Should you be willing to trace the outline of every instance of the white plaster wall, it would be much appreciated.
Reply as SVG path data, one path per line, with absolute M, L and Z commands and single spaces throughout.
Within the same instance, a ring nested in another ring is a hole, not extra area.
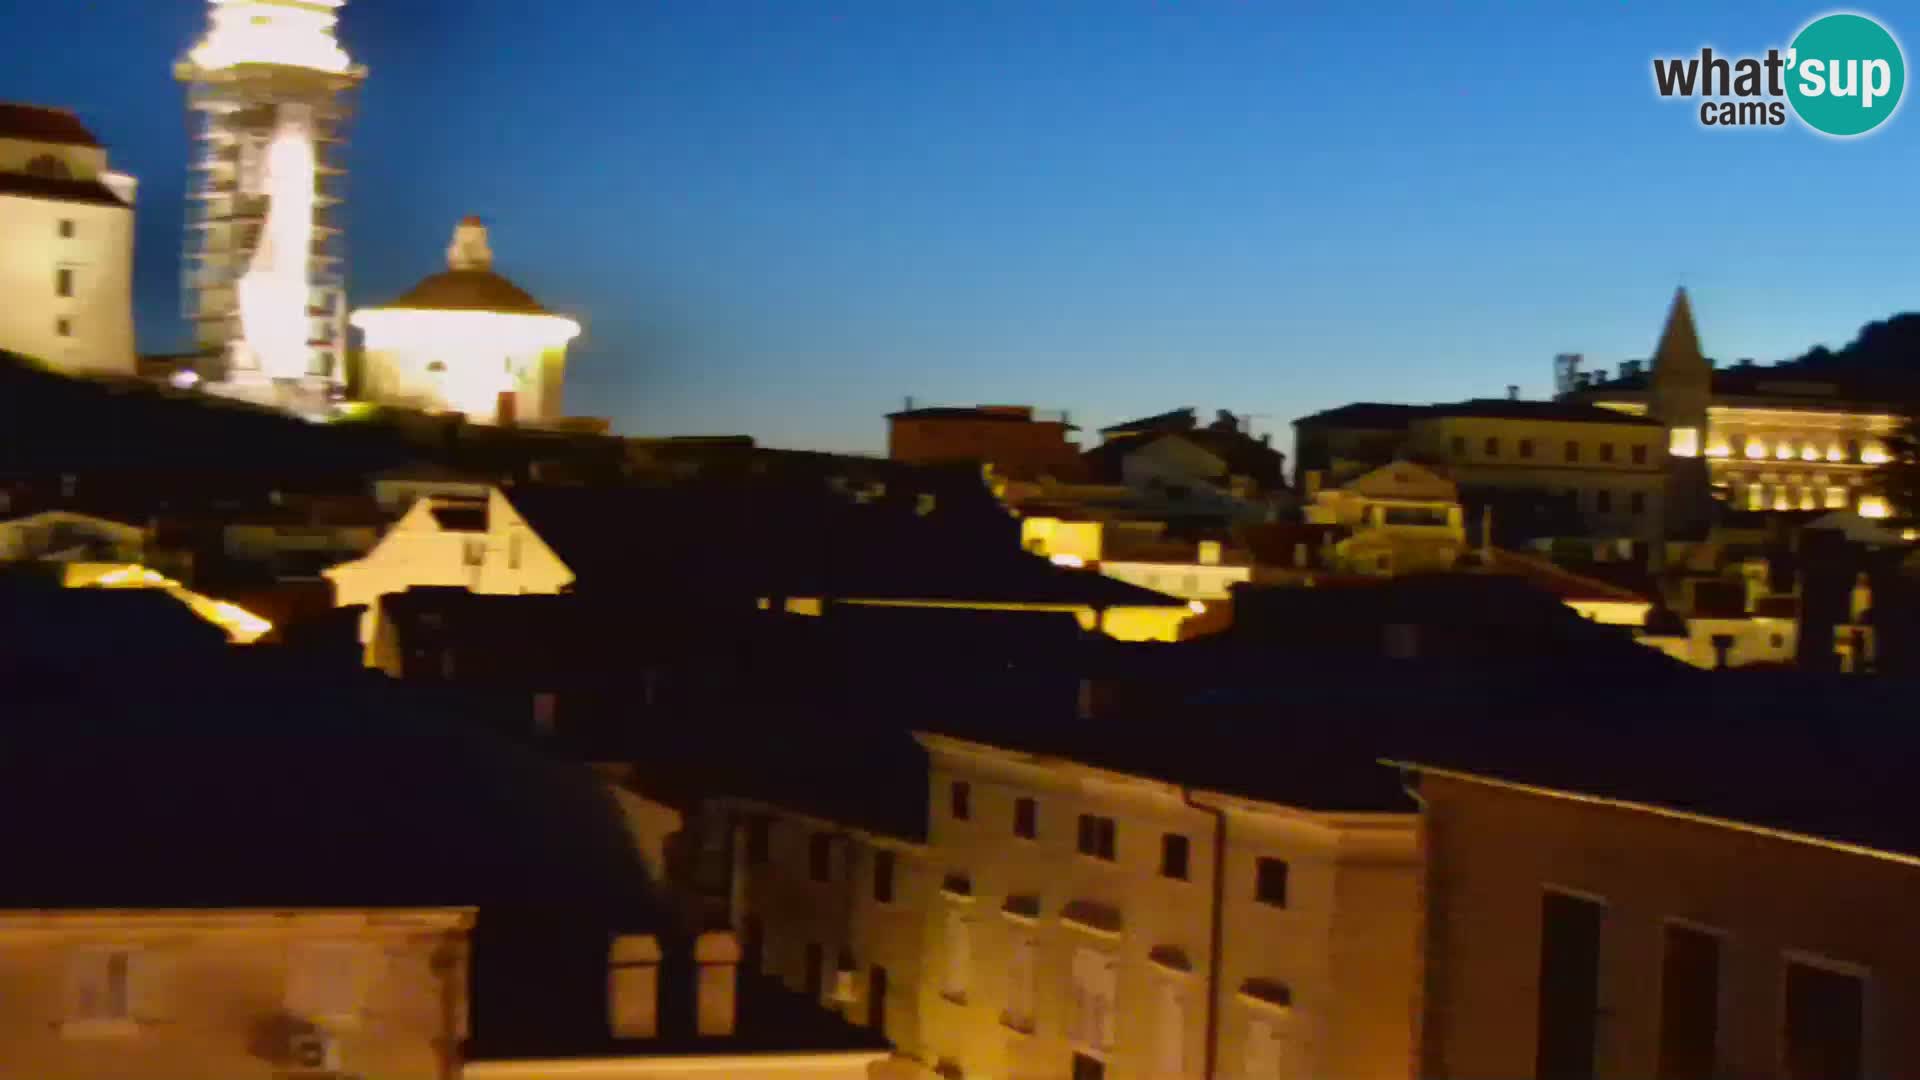
M 36 359 L 62 372 L 77 373 L 132 374 L 135 369 L 131 295 L 133 212 L 126 208 L 0 194 L 0 311 L 0 348 Z M 57 271 L 64 267 L 73 270 L 73 297 L 57 296 Z M 73 221 L 75 235 L 65 239 L 58 234 L 61 220 Z M 72 336 L 58 334 L 58 320 L 68 319 Z

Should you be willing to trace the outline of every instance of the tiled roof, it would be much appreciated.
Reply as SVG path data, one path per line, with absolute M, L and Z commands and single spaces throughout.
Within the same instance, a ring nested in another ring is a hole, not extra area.
M 1294 421 L 1295 426 L 1325 425 L 1368 430 L 1403 430 L 1410 422 L 1423 414 L 1427 407 L 1418 405 L 1359 402 L 1302 417 Z
M 1189 430 L 1196 424 L 1195 409 L 1188 407 L 1148 417 L 1132 420 L 1100 429 L 1102 433 L 1139 433 Z
M 0 138 L 5 138 L 52 144 L 100 147 L 99 141 L 74 113 L 64 109 L 19 103 L 0 102 Z
M 15 196 L 55 201 L 118 207 L 128 206 L 123 200 L 104 184 L 97 180 L 59 179 L 33 176 L 20 173 L 0 172 L 0 196 Z

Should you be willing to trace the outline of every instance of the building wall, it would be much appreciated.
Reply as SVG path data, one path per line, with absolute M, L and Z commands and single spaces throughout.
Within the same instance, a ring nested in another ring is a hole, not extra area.
M 1783 969 L 1790 951 L 1868 970 L 1866 1076 L 1920 1075 L 1920 1028 L 1902 1020 L 1920 1014 L 1920 936 L 1912 932 L 1909 898 L 1920 884 L 1920 867 L 1814 844 L 1601 804 L 1543 796 L 1428 775 L 1421 786 L 1430 808 L 1431 883 L 1424 1077 L 1534 1076 L 1543 892 L 1551 887 L 1602 900 L 1599 1076 L 1611 1080 L 1657 1076 L 1663 924 L 1681 919 L 1721 934 L 1719 1076 L 1782 1076 Z
M 455 912 L 409 915 L 271 913 L 256 915 L 205 913 L 8 914 L 0 917 L 0 1024 L 8 1074 L 45 1080 L 195 1080 L 210 1076 L 272 1079 L 290 1073 L 289 1034 L 303 1019 L 288 1012 L 291 948 L 301 942 L 360 945 L 365 959 L 356 1015 L 337 1021 L 344 1071 L 354 1075 L 441 1080 L 450 1066 L 449 1049 L 464 1035 L 468 914 Z M 70 973 L 78 950 L 97 947 L 131 948 L 131 1023 L 75 1025 Z
M 706 1055 L 687 1057 L 638 1055 L 622 1058 L 474 1062 L 465 1066 L 460 1075 L 467 1080 L 551 1080 L 559 1075 L 574 1080 L 706 1080 L 720 1075 L 732 1080 L 909 1080 L 919 1074 L 885 1059 L 885 1055 L 871 1052 L 775 1053 L 748 1055 Z
M 1718 666 L 1719 658 L 1712 639 L 1724 635 L 1733 639 L 1726 658 L 1729 668 L 1759 663 L 1792 663 L 1798 648 L 1798 620 L 1766 617 L 1739 618 L 1688 618 L 1686 635 L 1643 635 L 1642 642 L 1694 667 L 1711 670 Z
M 932 746 L 929 840 L 900 858 L 894 905 L 871 905 L 869 847 L 836 843 L 829 883 L 811 881 L 809 838 L 832 825 L 786 814 L 773 829 L 766 863 L 745 866 L 744 908 L 764 925 L 767 969 L 802 987 L 808 944 L 819 944 L 828 971 L 843 946 L 858 965 L 848 1016 L 862 1021 L 869 965 L 886 964 L 892 990 L 887 1033 L 908 1057 L 970 1077 L 1066 1078 L 1077 1051 L 1102 1060 L 1114 1080 L 1205 1076 L 1217 828 L 1214 812 L 1187 803 L 1177 787 L 935 739 Z M 1324 1076 L 1406 1078 L 1412 1071 L 1418 877 L 1412 818 L 1403 814 L 1332 818 L 1201 794 L 1221 807 L 1227 822 L 1216 1076 L 1240 1076 L 1247 1034 L 1256 1020 L 1270 1026 L 1288 1048 L 1276 1066 L 1276 1080 Z M 1075 1032 L 1075 963 L 1082 950 L 1113 961 L 1113 1041 L 1089 1041 Z M 1257 859 L 1282 858 L 1289 866 L 1289 895 L 1283 907 L 1256 897 Z M 1079 852 L 1081 814 L 1114 820 L 1114 860 Z M 1187 838 L 1185 879 L 1162 876 L 1163 842 L 1168 833 Z M 1028 940 L 1033 960 L 1030 1025 L 1012 1008 L 1026 996 L 1013 982 Z M 1292 1002 L 1284 1007 L 1240 992 L 1249 979 L 1284 985 Z M 1034 838 L 1015 834 L 1016 804 L 1021 797 L 1035 800 Z M 967 818 L 955 817 L 954 784 L 966 784 Z M 956 945 L 950 920 L 965 920 L 965 946 Z M 960 955 L 961 994 L 948 993 Z
M 1251 581 L 1252 567 L 1244 565 L 1158 562 L 1103 561 L 1098 565 L 1102 574 L 1138 586 L 1191 600 L 1220 600 L 1228 598 L 1233 584 Z
M 565 348 L 507 347 L 487 341 L 485 325 L 472 333 L 448 333 L 445 341 L 429 346 L 382 341 L 371 331 L 363 357 L 362 398 L 375 403 L 434 411 L 460 412 L 472 423 L 493 424 L 499 416 L 500 394 L 513 391 L 515 423 L 542 423 L 563 419 L 562 394 Z
M 455 586 L 486 594 L 554 594 L 574 579 L 571 571 L 521 518 L 502 493 L 495 489 L 488 495 L 486 532 L 465 532 L 442 530 L 433 515 L 434 502 L 418 500 L 363 558 L 332 567 L 322 572 L 334 585 L 336 606 L 368 605 L 368 611 L 362 625 L 362 639 L 372 659 L 374 631 L 379 624 L 377 608 L 380 597 L 416 586 Z
M 1451 479 L 1463 489 L 1521 490 L 1574 495 L 1582 517 L 1595 534 L 1638 536 L 1654 521 L 1666 488 L 1667 445 L 1665 429 L 1644 424 L 1614 424 L 1477 417 L 1439 417 L 1415 422 L 1410 429 L 1410 448 L 1423 457 L 1446 463 Z M 1568 443 L 1577 444 L 1577 460 L 1569 460 Z M 1634 461 L 1634 447 L 1644 449 L 1643 461 Z M 1530 444 L 1531 454 L 1523 454 L 1523 444 Z M 1611 446 L 1612 461 L 1602 457 Z
M 0 307 L 0 348 L 41 361 L 57 371 L 75 374 L 133 374 L 135 370 L 131 291 L 134 212 L 129 208 L 0 194 L 0 280 L 0 294 L 8 298 Z M 58 296 L 59 271 L 71 271 L 71 297 Z M 61 236 L 62 222 L 71 222 L 72 237 Z M 46 151 L 81 149 L 46 147 Z
M 895 418 L 889 421 L 888 454 L 891 459 L 916 464 L 933 464 L 976 461 L 988 462 L 1013 475 L 1024 477 L 1050 472 L 1070 472 L 1079 466 L 1079 449 L 1067 440 L 1068 426 L 1062 422 L 1002 419 L 929 418 L 917 419 Z

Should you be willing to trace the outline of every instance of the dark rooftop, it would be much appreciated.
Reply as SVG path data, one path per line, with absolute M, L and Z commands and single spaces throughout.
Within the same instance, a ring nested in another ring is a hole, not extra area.
M 0 102 L 0 137 L 35 142 L 98 148 L 101 144 L 75 113 L 65 109 L 20 103 Z
M 1659 426 L 1660 421 L 1574 401 L 1531 401 L 1489 398 L 1427 405 L 1357 403 L 1311 415 L 1295 421 L 1296 426 L 1330 426 L 1369 430 L 1401 430 L 1418 420 L 1447 417 L 1472 417 Z
M 41 177 L 18 173 L 0 172 L 0 195 L 10 195 L 57 201 L 117 207 L 128 206 L 119 196 L 99 180 Z
M 1322 425 L 1381 431 L 1403 430 L 1410 422 L 1423 414 L 1428 406 L 1364 402 L 1354 403 L 1302 417 L 1293 422 L 1297 426 Z
M 528 293 L 503 276 L 490 270 L 463 269 L 443 271 L 425 278 L 402 296 L 382 307 L 398 309 L 473 311 L 516 314 L 543 315 L 551 314 Z

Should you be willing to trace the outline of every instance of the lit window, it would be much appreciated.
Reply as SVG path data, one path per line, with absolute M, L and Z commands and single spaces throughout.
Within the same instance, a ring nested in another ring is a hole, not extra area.
M 1866 445 L 1862 452 L 1860 460 L 1865 464 L 1874 465 L 1884 464 L 1892 459 L 1883 445 L 1876 443 Z
M 1789 460 L 1794 457 L 1794 452 L 1791 443 L 1784 441 L 1776 445 L 1775 452 L 1776 458 L 1782 460 Z
M 1764 444 L 1759 438 L 1749 438 L 1745 445 L 1745 456 L 1750 459 L 1763 459 L 1766 455 Z
M 1845 460 L 1845 451 L 1837 444 L 1829 446 L 1826 452 L 1826 459 L 1830 462 L 1840 462 Z
M 1891 512 L 1888 502 L 1884 497 L 1875 495 L 1866 495 L 1859 500 L 1858 513 L 1862 516 L 1868 518 L 1884 518 L 1889 517 Z
M 1799 491 L 1799 498 L 1800 508 L 1804 510 L 1812 510 L 1817 508 L 1815 490 L 1811 487 L 1801 487 Z
M 1765 485 L 1761 483 L 1755 483 L 1748 486 L 1746 492 L 1746 503 L 1747 509 L 1756 511 L 1763 510 L 1766 504 L 1766 496 Z
M 1785 484 L 1775 487 L 1773 507 L 1776 511 L 1783 511 L 1791 509 L 1789 489 Z
M 1826 488 L 1825 497 L 1825 504 L 1827 509 L 1845 509 L 1848 504 L 1848 493 L 1846 488 L 1835 486 Z
M 1802 459 L 1809 462 L 1818 461 L 1821 457 L 1820 453 L 1816 447 L 1810 442 L 1803 446 L 1801 453 Z
M 1697 457 L 1700 451 L 1700 433 L 1697 427 L 1677 427 L 1670 431 L 1670 455 L 1678 457 Z

